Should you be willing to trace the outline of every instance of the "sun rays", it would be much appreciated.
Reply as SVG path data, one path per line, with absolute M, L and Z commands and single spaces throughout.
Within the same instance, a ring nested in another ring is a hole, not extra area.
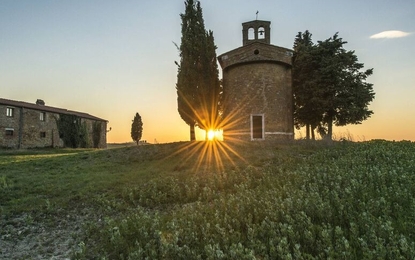
M 175 157 L 180 158 L 177 162 L 178 168 L 185 168 L 189 169 L 195 173 L 205 173 L 220 172 L 224 171 L 227 166 L 235 168 L 239 164 L 247 161 L 242 157 L 234 146 L 222 141 L 215 139 L 211 140 L 188 142 L 185 143 L 178 148 L 176 152 L 170 155 L 166 158 Z
M 222 104 L 215 106 L 210 106 L 211 102 L 202 99 L 196 102 L 197 107 L 194 106 L 195 102 L 190 102 L 185 96 L 183 100 L 192 112 L 186 115 L 195 118 L 194 122 L 196 126 L 205 131 L 205 141 L 194 141 L 188 142 L 179 147 L 177 151 L 168 157 L 180 155 L 181 160 L 177 164 L 189 166 L 195 172 L 203 172 L 215 170 L 223 171 L 227 165 L 237 167 L 239 163 L 247 161 L 240 154 L 237 148 L 250 140 L 246 135 L 250 133 L 249 123 L 249 111 L 246 109 L 256 97 L 254 96 L 247 96 L 242 100 L 238 100 L 238 102 L 234 102 L 232 107 L 226 106 L 227 102 L 225 99 Z M 241 111 L 248 113 L 245 116 Z
M 215 171 L 224 171 L 227 165 L 228 166 L 235 168 L 246 162 L 245 158 L 238 152 L 239 148 L 249 141 L 242 139 L 238 131 L 233 129 L 244 119 L 238 117 L 236 111 L 234 110 L 228 117 L 219 122 L 213 124 L 218 127 L 210 129 L 206 133 L 206 137 L 204 141 L 186 142 L 173 154 L 168 157 L 180 155 L 181 161 L 177 163 L 181 165 L 186 165 L 192 169 L 196 173 L 203 173 Z M 225 130 L 226 132 L 226 141 L 225 138 Z

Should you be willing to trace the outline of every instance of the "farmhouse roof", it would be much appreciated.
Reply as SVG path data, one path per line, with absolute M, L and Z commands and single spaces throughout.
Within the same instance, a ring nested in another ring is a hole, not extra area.
M 17 101 L 0 98 L 0 104 L 8 106 L 19 107 L 36 110 L 55 113 L 73 115 L 78 116 L 82 118 L 94 120 L 99 121 L 107 121 L 107 120 L 96 117 L 92 115 L 86 113 L 69 110 L 66 109 L 53 107 L 40 104 L 30 103 L 21 101 Z

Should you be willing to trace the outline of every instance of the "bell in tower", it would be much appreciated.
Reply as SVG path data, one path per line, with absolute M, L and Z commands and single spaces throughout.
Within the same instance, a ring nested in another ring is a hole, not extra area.
M 265 43 L 270 44 L 270 26 L 271 22 L 269 21 L 255 20 L 254 21 L 246 22 L 242 24 L 243 28 L 243 46 L 244 46 L 253 42 L 261 42 Z

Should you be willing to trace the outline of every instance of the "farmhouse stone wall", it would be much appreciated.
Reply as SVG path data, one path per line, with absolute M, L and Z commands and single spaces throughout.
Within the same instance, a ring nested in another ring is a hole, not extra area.
M 18 142 L 17 132 L 13 129 L 19 129 L 19 125 L 21 116 L 20 109 L 14 109 L 14 113 L 13 117 L 8 117 L 6 113 L 6 110 L 8 106 L 2 105 L 0 103 L 0 127 L 1 131 L 0 138 L 0 146 L 3 147 L 17 148 Z M 7 135 L 6 131 L 11 131 L 13 130 L 13 136 L 11 136 Z
M 0 148 L 30 148 L 53 147 L 64 147 L 64 143 L 60 136 L 57 125 L 57 121 L 61 113 L 74 114 L 81 118 L 81 123 L 86 125 L 87 133 L 88 147 L 106 148 L 106 131 L 107 123 L 105 120 L 97 119 L 87 114 L 39 105 L 34 105 L 27 103 L 6 100 L 3 104 L 0 101 Z M 93 128 L 94 124 L 98 124 L 101 128 L 98 142 L 94 144 L 94 133 Z M 8 108 L 13 110 L 13 116 L 7 116 L 6 112 Z
M 22 128 L 18 128 L 16 132 L 21 131 L 20 148 L 45 147 L 63 147 L 63 142 L 59 138 L 59 134 L 56 125 L 56 121 L 54 118 L 54 114 L 44 112 L 30 109 L 20 108 L 18 109 L 23 110 L 23 119 Z M 44 119 L 40 120 L 41 113 L 43 113 Z

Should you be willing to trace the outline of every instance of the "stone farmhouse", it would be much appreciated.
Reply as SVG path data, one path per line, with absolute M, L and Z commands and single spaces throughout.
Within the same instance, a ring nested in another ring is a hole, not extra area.
M 270 44 L 270 21 L 253 20 L 242 24 L 243 46 L 220 55 L 218 59 L 223 71 L 223 93 L 224 97 L 223 124 L 223 132 L 224 140 L 265 140 L 294 139 L 292 80 L 291 72 L 293 51 L 288 49 Z
M 106 148 L 106 135 L 107 121 L 103 119 L 84 113 L 54 107 L 46 106 L 44 101 L 39 99 L 34 103 L 30 103 L 5 99 L 0 98 L 0 148 L 13 148 L 17 149 L 24 148 L 61 147 L 69 146 L 65 142 L 65 134 L 72 133 L 80 133 L 79 139 L 84 141 L 81 147 L 96 148 Z M 65 118 L 71 120 L 69 124 L 58 124 Z M 78 129 L 78 131 L 72 131 Z

